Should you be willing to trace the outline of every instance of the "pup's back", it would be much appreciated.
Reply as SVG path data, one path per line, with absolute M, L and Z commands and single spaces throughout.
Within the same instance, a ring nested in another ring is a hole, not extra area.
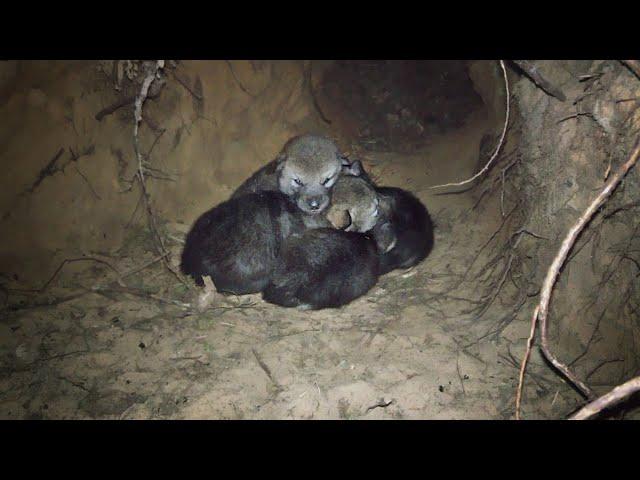
M 387 252 L 380 256 L 380 275 L 395 269 L 411 267 L 424 260 L 433 248 L 433 223 L 425 206 L 411 193 L 397 187 L 378 187 L 376 192 L 389 200 L 390 205 L 388 222 L 382 222 L 375 227 L 373 231 L 374 236 L 384 234 L 386 229 L 391 229 L 395 238 L 395 245 Z
M 268 302 L 284 306 L 316 309 L 342 306 L 363 295 L 375 285 L 378 275 L 378 257 L 373 240 L 364 234 L 323 228 L 323 229 L 308 230 L 304 234 L 290 237 L 284 242 L 278 264 L 273 275 L 272 280 L 263 292 L 263 298 Z
M 184 273 L 193 277 L 198 285 L 204 285 L 201 276 L 210 275 L 218 291 L 240 294 L 260 292 L 267 283 L 274 268 L 278 250 L 284 238 L 293 233 L 301 233 L 305 228 L 301 213 L 285 196 L 278 192 L 262 192 L 257 194 L 251 194 L 229 200 L 204 213 L 195 223 L 187 236 L 182 256 L 181 268 Z

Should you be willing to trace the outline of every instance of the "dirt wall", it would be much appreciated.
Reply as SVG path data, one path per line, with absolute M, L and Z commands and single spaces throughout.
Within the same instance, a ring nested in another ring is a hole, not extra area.
M 83 62 L 47 61 L 43 62 L 6 62 L 0 73 L 0 163 L 5 173 L 0 181 L 0 227 L 3 240 L 0 250 L 0 270 L 16 276 L 25 284 L 39 283 L 48 276 L 61 256 L 97 253 L 112 253 L 118 249 L 127 233 L 146 222 L 139 189 L 132 181 L 137 164 L 134 160 L 132 106 L 125 107 L 99 121 L 94 116 L 119 98 L 111 73 L 111 62 Z M 323 127 L 310 100 L 304 74 L 304 63 L 297 61 L 193 61 L 179 63 L 175 70 L 168 72 L 167 83 L 158 99 L 146 101 L 140 136 L 141 150 L 147 154 L 153 146 L 149 160 L 155 177 L 148 182 L 157 215 L 179 231 L 186 229 L 199 213 L 226 198 L 247 175 L 271 159 L 291 136 L 308 131 L 322 131 Z
M 519 110 L 521 164 L 522 168 L 516 175 L 522 196 L 527 228 L 547 239 L 536 242 L 528 256 L 535 271 L 535 282 L 540 286 L 549 266 L 568 230 L 602 188 L 608 175 L 626 159 L 640 129 L 640 112 L 637 100 L 640 96 L 640 80 L 617 61 L 536 61 L 542 74 L 565 93 L 567 100 L 562 102 L 546 94 L 524 76 L 513 87 Z M 636 166 L 578 240 L 560 277 L 553 294 L 550 319 L 553 348 L 561 359 L 571 365 L 579 376 L 601 392 L 638 372 L 637 344 L 640 324 L 637 310 L 639 297 L 637 254 L 639 247 L 637 206 L 631 206 L 640 194 L 640 173 Z

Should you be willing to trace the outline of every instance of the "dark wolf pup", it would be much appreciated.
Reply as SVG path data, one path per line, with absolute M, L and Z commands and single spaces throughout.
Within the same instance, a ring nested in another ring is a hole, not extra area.
M 341 177 L 333 192 L 332 204 L 326 216 L 334 227 L 357 232 L 370 232 L 375 240 L 380 254 L 380 275 L 395 269 L 409 268 L 424 260 L 433 248 L 433 223 L 425 206 L 411 193 L 402 189 L 393 187 L 376 187 L 365 174 L 359 177 L 351 176 Z
M 263 292 L 263 298 L 268 302 L 288 307 L 297 307 L 301 309 L 315 309 L 340 307 L 367 293 L 377 282 L 379 266 L 379 259 L 375 243 L 371 237 L 366 234 L 323 228 L 308 230 L 301 235 L 293 235 L 284 242 L 279 260 L 271 280 Z
M 259 293 L 268 283 L 274 270 L 281 245 L 291 234 L 302 234 L 309 226 L 326 225 L 317 218 L 306 215 L 282 193 L 273 191 L 265 191 L 231 199 L 206 212 L 198 218 L 187 235 L 181 261 L 181 270 L 186 274 L 192 276 L 198 285 L 203 285 L 202 276 L 210 276 L 218 291 L 238 294 Z

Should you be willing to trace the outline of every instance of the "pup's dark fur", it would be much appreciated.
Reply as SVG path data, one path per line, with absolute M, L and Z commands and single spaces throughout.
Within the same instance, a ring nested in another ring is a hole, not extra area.
M 433 223 L 425 206 L 412 194 L 402 189 L 393 187 L 376 187 L 376 191 L 381 198 L 381 202 L 387 205 L 384 217 L 377 223 L 372 232 L 381 251 L 388 250 L 384 246 L 388 238 L 396 242 L 391 249 L 380 255 L 380 275 L 395 269 L 402 269 L 412 267 L 426 258 L 433 248 Z
M 318 309 L 342 306 L 365 294 L 374 286 L 378 278 L 379 258 L 374 241 L 366 234 L 322 228 L 307 231 L 303 234 L 289 237 L 283 245 L 279 262 L 271 281 L 263 293 L 263 298 L 268 302 L 288 307 L 299 307 L 303 309 Z
M 276 265 L 276 260 L 282 243 L 290 235 L 303 233 L 307 227 L 307 217 L 283 193 L 270 191 L 246 195 L 228 200 L 205 213 L 196 221 L 187 236 L 182 256 L 181 268 L 184 273 L 193 277 L 198 285 L 204 285 L 201 276 L 210 275 L 218 291 L 239 294 L 255 293 L 261 291 L 267 284 Z

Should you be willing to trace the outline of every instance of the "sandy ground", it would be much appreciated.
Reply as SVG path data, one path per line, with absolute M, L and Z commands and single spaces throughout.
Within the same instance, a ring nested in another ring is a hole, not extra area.
M 324 419 L 498 419 L 511 417 L 517 371 L 508 351 L 518 360 L 526 334 L 526 323 L 511 332 L 514 348 L 503 338 L 477 339 L 490 329 L 501 308 L 473 321 L 463 310 L 478 303 L 478 294 L 468 282 L 453 292 L 451 288 L 494 224 L 457 221 L 472 208 L 471 197 L 433 196 L 426 187 L 453 179 L 460 169 L 442 169 L 442 155 L 460 158 L 462 164 L 473 166 L 482 133 L 479 120 L 436 140 L 425 150 L 409 157 L 386 153 L 368 154 L 365 162 L 382 184 L 402 185 L 418 193 L 433 214 L 437 226 L 435 248 L 431 256 L 409 272 L 394 272 L 384 277 L 368 295 L 341 309 L 304 313 L 265 304 L 258 295 L 216 298 L 212 311 L 185 317 L 177 307 L 121 294 L 103 295 L 89 294 L 53 307 L 32 308 L 5 314 L 1 327 L 0 418 L 69 418 Z M 180 298 L 185 288 L 158 262 L 127 278 L 128 285 L 156 292 L 162 298 Z M 113 262 L 122 273 L 155 259 L 151 245 L 143 234 L 132 236 Z M 546 398 L 544 415 L 559 415 L 566 407 L 554 396 L 559 382 L 549 375 L 527 393 Z M 99 265 L 77 270 L 73 281 L 92 287 L 114 277 L 112 272 Z M 172 248 L 178 254 L 181 245 L 176 241 Z

